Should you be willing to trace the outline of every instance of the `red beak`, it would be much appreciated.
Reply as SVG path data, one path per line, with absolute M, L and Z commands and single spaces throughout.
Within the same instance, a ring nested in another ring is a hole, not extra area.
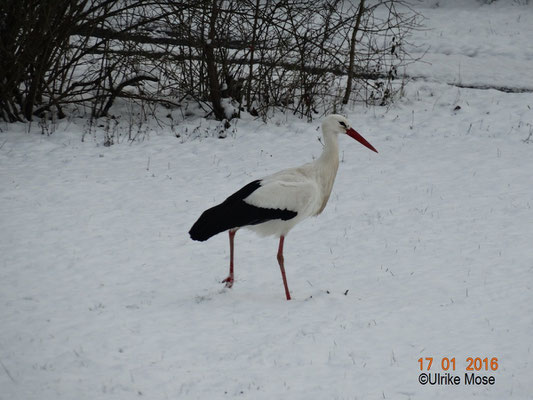
M 350 128 L 346 130 L 346 132 L 349 136 L 353 138 L 366 147 L 375 152 L 378 153 L 378 151 L 365 139 L 357 132 L 352 128 Z

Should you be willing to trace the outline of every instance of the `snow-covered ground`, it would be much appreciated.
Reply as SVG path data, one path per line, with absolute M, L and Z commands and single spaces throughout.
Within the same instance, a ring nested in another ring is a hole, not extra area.
M 389 108 L 357 108 L 348 113 L 353 124 L 381 153 L 375 154 L 348 138 L 341 138 L 341 164 L 330 202 L 322 215 L 298 225 L 285 240 L 285 263 L 293 301 L 286 302 L 276 258 L 276 238 L 261 239 L 242 229 L 236 236 L 236 284 L 228 291 L 220 282 L 227 274 L 229 251 L 225 234 L 203 243 L 190 241 L 187 231 L 203 210 L 219 202 L 247 182 L 282 168 L 298 165 L 320 154 L 318 122 L 310 124 L 281 114 L 270 124 L 243 119 L 227 139 L 193 138 L 190 132 L 178 139 L 167 132 L 151 133 L 144 142 L 103 147 L 89 137 L 82 144 L 83 122 L 61 122 L 52 136 L 40 136 L 38 126 L 1 125 L 0 143 L 0 399 L 334 399 L 533 399 L 533 134 L 533 94 L 459 88 L 448 84 L 472 78 L 476 84 L 531 88 L 531 44 L 533 8 L 510 1 L 486 6 L 443 6 L 420 8 L 431 31 L 419 32 L 415 39 L 430 45 L 434 64 L 413 66 L 412 74 L 429 77 L 408 84 L 404 98 Z M 456 374 L 464 381 L 467 357 L 498 357 L 498 371 L 479 371 L 478 375 L 495 376 L 495 385 L 420 385 L 419 357 L 434 357 L 433 373 L 442 373 L 440 359 L 456 357 Z M 203 120 L 200 131 L 214 123 Z
M 427 7 L 417 8 L 426 18 L 426 28 L 415 34 L 414 45 L 426 44 L 409 51 L 416 56 L 423 56 L 424 62 L 413 65 L 407 70 L 411 76 L 425 77 L 430 80 L 469 86 L 494 86 L 509 89 L 519 89 L 533 91 L 533 74 L 531 70 L 533 62 L 533 5 L 518 6 L 528 0 L 499 0 L 489 5 L 480 6 L 478 0 L 422 0 Z

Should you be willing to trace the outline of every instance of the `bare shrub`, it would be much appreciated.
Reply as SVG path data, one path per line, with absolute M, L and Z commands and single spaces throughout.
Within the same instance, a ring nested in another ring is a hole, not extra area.
M 354 100 L 386 105 L 393 98 L 399 69 L 411 60 L 405 46 L 410 31 L 417 27 L 419 15 L 402 0 L 363 0 L 356 2 L 337 0 L 288 0 L 284 1 L 266 0 L 119 0 L 4 0 L 0 6 L 0 71 L 0 117 L 6 121 L 29 120 L 52 110 L 59 119 L 66 115 L 65 108 L 74 105 L 88 111 L 93 118 L 108 117 L 118 97 L 141 103 L 162 104 L 170 108 L 178 107 L 185 101 L 195 101 L 209 114 L 220 121 L 228 121 L 245 111 L 265 118 L 276 109 L 288 110 L 311 119 L 314 114 L 340 109 Z

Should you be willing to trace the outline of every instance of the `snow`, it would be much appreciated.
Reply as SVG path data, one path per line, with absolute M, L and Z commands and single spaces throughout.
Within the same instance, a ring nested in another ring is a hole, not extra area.
M 426 19 L 426 28 L 416 32 L 413 38 L 414 46 L 410 46 L 408 50 L 414 57 L 422 57 L 423 62 L 416 63 L 408 69 L 409 75 L 445 82 L 466 85 L 484 86 L 488 85 L 505 87 L 511 89 L 526 89 L 533 92 L 533 75 L 530 70 L 533 59 L 533 11 L 530 6 L 517 6 L 518 0 L 500 0 L 488 5 L 480 6 L 478 2 L 465 0 L 455 3 L 449 0 L 430 3 L 441 3 L 440 7 L 426 7 L 418 9 Z
M 204 243 L 192 242 L 186 233 L 203 210 L 212 206 L 248 182 L 279 170 L 307 162 L 320 155 L 318 120 L 310 124 L 287 115 L 277 115 L 269 125 L 245 117 L 225 139 L 197 134 L 205 129 L 217 132 L 218 123 L 203 120 L 178 139 L 167 131 L 149 133 L 144 141 L 104 147 L 90 135 L 79 141 L 87 126 L 78 121 L 59 122 L 54 134 L 41 136 L 39 126 L 3 125 L 0 135 L 0 255 L 0 399 L 231 399 L 377 399 L 531 399 L 533 395 L 531 333 L 533 329 L 533 217 L 532 152 L 533 94 L 457 88 L 446 73 L 461 65 L 462 80 L 471 75 L 478 84 L 529 87 L 531 59 L 524 41 L 516 44 L 513 29 L 527 35 L 533 10 L 530 6 L 475 5 L 447 7 L 421 9 L 433 31 L 419 33 L 439 58 L 439 66 L 412 66 L 413 72 L 426 71 L 428 78 L 407 83 L 405 97 L 388 109 L 356 107 L 348 116 L 354 127 L 380 151 L 377 155 L 346 136 L 340 140 L 341 162 L 333 192 L 324 213 L 295 227 L 285 240 L 285 266 L 293 300 L 287 303 L 276 258 L 277 238 L 262 238 L 243 230 L 236 233 L 236 283 L 229 291 L 219 282 L 228 274 L 228 236 L 218 235 Z M 498 357 L 499 370 L 478 373 L 496 378 L 495 385 L 449 387 L 419 384 L 419 357 L 457 358 L 456 375 L 463 377 L 468 357 Z M 495 31 L 492 50 L 485 45 L 489 19 Z M 493 21 L 513 21 L 520 14 L 520 25 L 503 25 Z M 519 78 L 505 69 L 528 70 Z M 451 47 L 450 55 L 442 56 L 445 41 Z M 438 40 L 440 33 L 462 40 Z M 450 18 L 456 8 L 462 17 Z

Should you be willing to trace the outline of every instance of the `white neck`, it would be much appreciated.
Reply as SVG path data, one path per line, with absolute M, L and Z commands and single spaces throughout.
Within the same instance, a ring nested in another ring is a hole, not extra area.
M 336 160 L 337 168 L 338 166 L 338 156 L 339 152 L 338 139 L 336 134 L 328 133 L 324 132 L 323 134 L 324 142 L 324 146 L 323 151 L 319 159 L 324 161 L 323 162 L 330 162 L 336 163 L 332 160 Z
M 325 207 L 330 196 L 339 165 L 339 154 L 338 139 L 336 134 L 324 132 L 323 136 L 324 138 L 324 146 L 322 154 L 315 162 L 316 168 L 316 178 L 322 191 L 322 204 L 316 215 L 322 212 Z

